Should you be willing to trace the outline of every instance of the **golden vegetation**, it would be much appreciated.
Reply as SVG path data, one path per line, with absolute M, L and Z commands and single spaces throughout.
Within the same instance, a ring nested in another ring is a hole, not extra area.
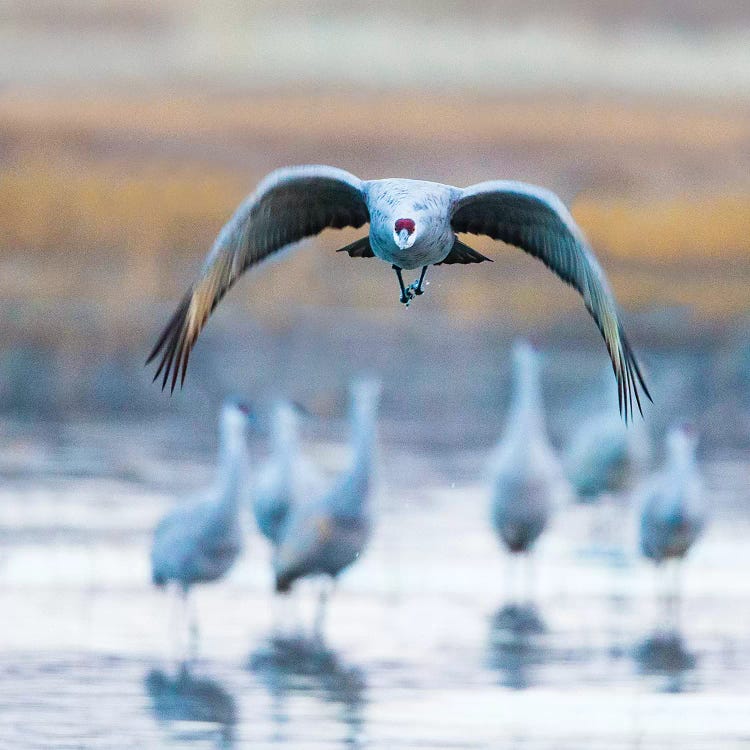
M 82 272 L 72 279 L 55 276 L 67 290 L 51 287 L 52 293 L 101 297 L 110 293 L 94 274 L 86 275 L 87 262 L 75 259 L 96 257 L 93 266 L 118 258 L 110 279 L 111 289 L 127 289 L 128 299 L 175 295 L 175 281 L 168 282 L 168 269 L 181 261 L 190 268 L 207 251 L 220 227 L 246 191 L 234 173 L 194 168 L 176 170 L 171 164 L 151 165 L 133 174 L 122 165 L 109 163 L 83 165 L 30 161 L 0 172 L 0 225 L 3 229 L 2 254 L 29 252 L 41 254 L 50 270 L 72 263 Z M 698 304 L 706 312 L 725 314 L 744 308 L 748 304 L 747 282 L 750 277 L 750 196 L 716 196 L 659 203 L 583 200 L 574 206 L 574 214 L 606 262 L 623 304 L 645 304 L 660 300 Z M 477 308 L 498 296 L 495 278 L 482 295 L 476 277 L 466 286 L 461 280 L 468 274 L 462 269 L 447 300 L 452 308 L 474 310 L 472 299 L 477 296 Z M 508 295 L 519 313 L 533 315 L 539 304 L 534 287 L 528 288 L 520 272 L 515 280 L 505 272 L 500 282 L 513 288 Z M 314 263 L 294 259 L 297 271 L 315 275 Z M 503 254 L 502 262 L 523 268 L 526 259 Z M 489 242 L 476 238 L 472 244 L 497 257 Z M 318 294 L 308 285 L 311 301 L 321 301 L 329 290 L 320 289 Z M 279 276 L 278 267 L 270 267 L 268 274 Z M 39 285 L 39 290 L 50 289 L 50 283 Z M 469 285 L 477 294 L 466 292 Z
M 750 262 L 750 194 L 738 195 L 701 196 L 643 203 L 621 200 L 599 200 L 589 198 L 575 202 L 574 213 L 580 224 L 586 228 L 589 238 L 594 246 L 605 249 L 616 257 L 656 263 L 671 263 L 723 261 Z
M 265 97 L 244 101 L 151 100 L 131 101 L 114 98 L 71 102 L 7 96 L 0 98 L 0 129 L 11 156 L 0 171 L 0 258 L 5 271 L 0 290 L 5 296 L 101 298 L 123 306 L 139 299 L 175 298 L 239 201 L 263 174 L 263 158 L 254 169 L 217 159 L 206 143 L 258 153 L 272 146 L 285 155 L 309 154 L 324 159 L 328 151 L 355 153 L 354 162 L 388 142 L 429 140 L 425 151 L 459 141 L 476 144 L 509 141 L 524 149 L 533 139 L 559 143 L 598 143 L 614 150 L 628 143 L 726 149 L 728 154 L 750 136 L 750 120 L 730 114 L 674 113 L 620 107 L 587 105 L 586 116 L 569 103 L 475 103 L 468 131 L 466 107 L 438 101 L 411 108 L 406 98 L 403 116 L 384 123 L 382 103 L 372 99 L 328 107 L 324 98 Z M 623 304 L 688 303 L 711 315 L 729 315 L 747 309 L 750 272 L 750 195 L 727 189 L 654 201 L 646 193 L 617 197 L 613 190 L 580 197 L 572 211 L 599 252 Z M 306 304 L 348 304 L 375 309 L 392 302 L 393 288 L 376 289 L 360 271 L 360 261 L 344 262 L 330 254 L 300 254 L 255 276 L 251 305 L 270 309 L 279 304 L 275 290 L 279 283 L 304 287 Z M 448 284 L 433 286 L 435 297 L 454 314 L 471 316 L 493 304 L 511 307 L 520 317 L 545 315 L 537 286 L 546 273 L 523 255 L 509 252 L 486 274 L 457 270 Z M 329 248 L 355 238 L 344 235 L 322 242 Z M 490 243 L 474 237 L 474 245 L 497 256 Z M 162 146 L 175 140 L 182 145 L 176 154 Z

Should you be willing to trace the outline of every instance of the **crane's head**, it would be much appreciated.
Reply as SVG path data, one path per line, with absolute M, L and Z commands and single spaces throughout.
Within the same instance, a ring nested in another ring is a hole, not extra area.
M 398 218 L 394 224 L 394 240 L 399 249 L 404 250 L 409 248 L 414 244 L 416 237 L 416 224 L 414 220 L 410 218 Z
M 221 415 L 222 426 L 226 429 L 232 431 L 243 430 L 248 427 L 254 428 L 257 424 L 257 417 L 252 407 L 244 401 L 233 396 L 226 399 L 223 405 Z
M 695 452 L 698 442 L 698 434 L 695 425 L 690 422 L 683 422 L 671 428 L 667 436 L 667 449 L 672 455 L 687 456 L 692 456 Z

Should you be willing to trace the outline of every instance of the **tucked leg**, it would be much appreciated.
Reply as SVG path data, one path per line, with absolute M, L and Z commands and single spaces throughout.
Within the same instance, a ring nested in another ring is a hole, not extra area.
M 424 294 L 423 285 L 425 276 L 428 266 L 423 266 L 421 272 L 419 279 L 412 285 L 414 294 L 418 296 Z
M 401 291 L 400 301 L 404 304 L 408 306 L 414 295 L 414 294 L 410 286 L 407 290 L 405 286 L 402 275 L 402 269 L 394 264 L 392 267 L 396 273 Z

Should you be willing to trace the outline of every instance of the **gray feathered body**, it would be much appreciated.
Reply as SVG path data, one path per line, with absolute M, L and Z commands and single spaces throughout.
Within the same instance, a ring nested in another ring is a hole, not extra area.
M 228 402 L 222 409 L 220 447 L 220 458 L 215 486 L 202 497 L 171 510 L 155 528 L 151 557 L 153 582 L 157 585 L 165 585 L 170 582 L 178 583 L 185 591 L 194 584 L 215 581 L 227 573 L 243 550 L 243 534 L 240 515 L 243 504 L 247 502 L 248 478 L 248 461 L 245 432 L 247 415 Z
M 628 429 L 616 415 L 598 416 L 586 421 L 576 434 L 564 459 L 569 479 L 580 501 L 585 502 L 593 502 L 603 494 L 618 493 L 628 488 L 636 467 L 635 457 L 631 448 L 632 437 L 628 435 Z
M 232 566 L 242 551 L 242 534 L 240 524 L 236 514 L 227 513 L 212 499 L 199 501 L 176 509 L 161 521 L 155 531 L 151 557 L 152 563 L 152 577 L 155 584 L 160 585 L 173 581 L 186 588 L 194 584 L 214 581 L 224 576 Z
M 695 440 L 678 429 L 671 432 L 668 439 L 668 456 L 666 468 L 650 484 L 643 496 L 640 518 L 640 546 L 643 556 L 657 563 L 669 559 L 682 559 L 700 536 L 706 523 L 706 510 L 701 479 L 694 458 Z
M 401 179 L 385 179 L 364 182 L 363 190 L 370 217 L 370 244 L 374 255 L 403 269 L 409 270 L 442 262 L 449 254 L 456 240 L 455 234 L 448 219 L 450 208 L 459 191 L 451 186 L 424 181 Z M 393 228 L 396 220 L 403 217 L 413 218 L 420 227 L 413 245 L 402 250 L 394 243 Z
M 575 491 L 577 500 L 583 503 L 593 503 L 605 495 L 615 495 L 628 491 L 633 487 L 647 467 L 651 457 L 651 440 L 644 423 L 637 420 L 626 426 L 613 407 L 614 388 L 603 370 L 600 387 L 593 397 L 587 400 L 587 412 L 577 421 L 577 425 L 565 452 L 564 465 L 569 480 Z

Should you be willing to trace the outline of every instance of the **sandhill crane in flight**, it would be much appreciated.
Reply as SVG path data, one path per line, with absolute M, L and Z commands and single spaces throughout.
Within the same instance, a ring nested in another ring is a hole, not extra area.
M 401 302 L 408 305 L 414 297 L 423 294 L 425 274 L 429 265 L 478 263 L 490 260 L 458 239 L 457 232 L 485 235 L 518 247 L 539 259 L 579 293 L 605 340 L 617 381 L 620 409 L 626 420 L 633 414 L 633 400 L 641 410 L 639 388 L 651 398 L 622 327 L 615 299 L 597 259 L 566 207 L 554 193 L 536 186 L 514 181 L 489 181 L 463 189 L 439 183 L 406 179 L 362 180 L 338 168 L 318 165 L 283 168 L 270 173 L 241 205 L 220 232 L 198 276 L 154 346 L 147 362 L 162 354 L 154 379 L 162 375 L 162 388 L 184 380 L 191 349 L 214 308 L 243 272 L 291 244 L 329 228 L 359 228 L 369 223 L 368 235 L 340 249 L 353 257 L 377 257 L 391 264 L 398 278 Z M 403 270 L 421 269 L 419 279 L 407 286 L 403 283 Z

